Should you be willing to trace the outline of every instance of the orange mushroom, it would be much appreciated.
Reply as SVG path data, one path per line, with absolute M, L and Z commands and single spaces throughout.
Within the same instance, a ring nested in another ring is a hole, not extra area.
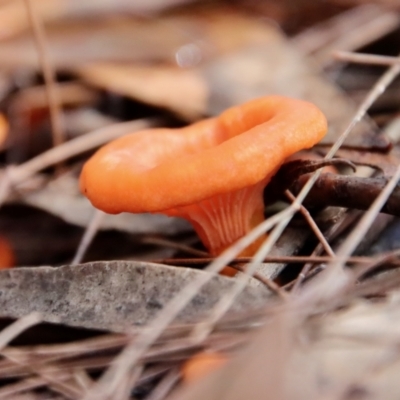
M 7 238 L 3 236 L 0 236 L 0 269 L 5 269 L 14 267 L 16 262 L 13 248 L 11 244 Z
M 218 117 L 208 119 L 180 129 L 153 129 L 131 134 L 113 141 L 102 148 L 85 164 L 80 180 L 81 189 L 94 206 L 108 213 L 133 212 L 150 212 L 182 217 L 190 221 L 206 247 L 212 255 L 217 255 L 263 220 L 263 189 L 282 164 L 286 158 L 300 150 L 312 147 L 325 135 L 327 128 L 326 119 L 316 106 L 304 101 L 277 96 L 270 96 L 257 99 L 225 111 Z M 259 245 L 256 243 L 240 255 L 252 255 Z
M 10 129 L 8 121 L 4 115 L 0 113 L 0 148 L 4 148 L 4 144 L 9 134 L 9 131 Z
M 218 352 L 201 352 L 196 354 L 189 359 L 182 365 L 181 372 L 183 381 L 187 383 L 192 383 L 213 372 L 224 366 L 228 362 L 228 357 Z

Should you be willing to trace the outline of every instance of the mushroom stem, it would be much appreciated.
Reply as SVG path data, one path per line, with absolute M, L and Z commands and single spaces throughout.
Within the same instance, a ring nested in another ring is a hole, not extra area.
M 162 212 L 170 216 L 176 216 L 184 218 L 190 221 L 205 246 L 212 255 L 218 255 L 233 243 L 245 235 L 253 228 L 264 220 L 263 189 L 268 180 L 264 180 L 256 184 L 231 192 L 219 194 L 192 205 L 186 205 Z M 258 248 L 260 243 L 265 238 L 261 238 L 243 251 L 240 256 L 252 256 Z

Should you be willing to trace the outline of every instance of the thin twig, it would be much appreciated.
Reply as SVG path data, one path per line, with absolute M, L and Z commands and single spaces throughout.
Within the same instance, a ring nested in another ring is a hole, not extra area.
M 90 387 L 93 383 L 93 381 L 86 370 L 81 368 L 80 369 L 76 368 L 75 368 L 73 372 L 73 376 L 76 383 L 86 392 Z
M 19 319 L 7 327 L 2 330 L 0 334 L 0 352 L 11 341 L 20 334 L 26 330 L 42 321 L 42 317 L 39 313 L 33 312 Z
M 400 63 L 400 57 L 388 56 L 371 54 L 359 53 L 340 51 L 334 51 L 333 56 L 336 60 L 349 62 L 353 63 L 360 64 L 387 66 L 391 66 Z
M 106 214 L 99 210 L 95 209 L 92 217 L 89 223 L 86 228 L 73 259 L 71 263 L 72 265 L 79 264 L 82 260 L 88 248 L 92 242 L 101 225 L 102 222 Z
M 253 273 L 253 277 L 258 280 L 262 283 L 272 291 L 276 293 L 282 300 L 286 300 L 288 296 L 287 296 L 286 292 L 279 287 L 276 283 L 261 274 L 257 273 Z M 242 265 L 231 265 L 231 267 L 236 269 L 244 273 L 246 273 L 246 267 Z
M 24 371 L 28 371 L 34 374 L 39 376 L 55 391 L 63 395 L 68 398 L 73 399 L 80 397 L 85 393 L 76 383 L 70 375 L 70 379 L 65 379 L 65 377 L 60 378 L 58 375 L 61 369 L 57 366 L 47 366 L 35 364 L 32 364 L 31 360 L 23 360 L 19 357 L 13 357 L 8 354 L 7 359 L 11 361 L 15 364 L 21 367 Z M 69 368 L 69 374 L 72 375 L 72 370 Z
M 112 396 L 112 400 L 124 400 L 129 399 L 133 388 L 136 386 L 136 383 L 139 379 L 143 371 L 143 366 L 141 365 L 137 365 L 133 370 L 126 378 L 125 381 Z
M 163 238 L 155 237 L 145 237 L 141 239 L 141 243 L 152 244 L 163 246 L 182 251 L 188 254 L 191 254 L 195 256 L 204 257 L 208 257 L 209 255 L 210 254 L 205 251 L 199 250 L 183 244 L 181 243 L 174 242 L 174 241 Z
M 170 370 L 169 372 L 153 390 L 151 394 L 145 400 L 161 400 L 165 399 L 168 394 L 176 384 L 180 378 L 180 371 L 177 367 Z
M 268 256 L 263 259 L 262 263 L 276 263 L 287 264 L 310 263 L 315 264 L 332 262 L 333 258 L 329 256 Z M 155 263 L 171 265 L 186 265 L 207 264 L 215 260 L 215 258 L 206 257 L 208 258 L 184 258 L 151 260 L 151 262 Z M 376 259 L 376 257 L 358 256 L 354 257 L 347 258 L 347 263 L 362 264 L 368 264 Z M 253 257 L 240 257 L 233 259 L 230 265 L 231 266 L 235 263 L 247 263 L 251 261 Z M 336 255 L 334 259 L 337 259 Z
M 75 400 L 83 395 L 84 392 L 76 385 L 72 385 L 68 382 L 72 379 L 71 378 L 63 380 L 61 379 L 54 380 L 54 379 L 47 375 L 41 374 L 47 382 L 48 387 L 53 391 L 62 395 L 66 398 L 71 400 Z
M 332 257 L 336 257 L 334 252 L 321 231 L 318 226 L 315 222 L 311 215 L 306 208 L 302 205 L 300 207 L 300 212 L 303 216 L 318 239 L 323 247 L 326 253 Z M 289 199 L 291 202 L 295 201 L 295 197 L 289 190 L 285 190 L 285 194 Z
M 0 388 L 0 399 L 14 399 L 16 394 L 30 390 L 39 388 L 45 386 L 48 382 L 42 377 L 34 377 L 32 378 L 28 378 L 21 381 L 4 386 Z M 70 378 L 70 372 L 63 372 L 57 374 L 59 380 L 66 380 Z
M 300 272 L 296 278 L 291 289 L 292 293 L 295 293 L 300 287 L 301 283 L 305 280 L 308 275 L 309 271 L 313 268 L 314 264 L 311 262 L 307 262 L 302 268 Z M 315 258 L 315 254 L 318 254 L 320 247 L 321 246 L 317 246 L 314 250 L 311 256 Z M 284 287 L 285 290 L 289 289 L 286 287 Z
M 355 280 L 359 280 L 362 276 L 375 269 L 383 265 L 391 264 L 391 262 L 395 259 L 400 256 L 400 249 L 397 249 L 386 254 L 382 254 L 381 256 L 377 258 L 366 265 L 359 265 L 354 268 L 353 267 L 354 277 Z
M 357 49 L 396 29 L 399 23 L 399 14 L 392 12 L 381 12 L 376 14 L 376 16 L 366 23 L 361 26 L 355 27 L 354 24 L 352 29 L 348 31 L 347 35 L 337 37 L 330 43 L 313 56 L 320 65 L 324 66 L 331 62 L 331 55 L 334 50 L 345 50 L 349 51 Z
M 61 104 L 57 89 L 55 73 L 51 63 L 49 55 L 47 51 L 45 31 L 39 16 L 34 7 L 32 0 L 24 0 L 35 40 L 36 48 L 38 55 L 46 86 L 46 93 L 50 114 L 50 118 L 52 129 L 53 145 L 57 146 L 61 144 L 65 141 L 65 135 L 63 127 L 62 118 Z
M 357 27 L 360 29 L 367 26 L 378 17 L 386 16 L 388 12 L 373 4 L 369 4 L 350 9 L 320 23 L 318 23 L 302 31 L 291 39 L 292 44 L 304 54 L 311 54 L 320 51 L 330 45 L 331 43 L 339 38 L 345 38 Z M 375 41 L 379 35 L 374 37 Z M 389 14 L 394 15 L 391 11 Z
M 323 250 L 323 247 L 321 243 L 319 243 L 314 250 L 310 256 L 310 260 L 306 261 L 305 265 L 302 268 L 295 281 L 290 283 L 283 288 L 286 290 L 290 290 L 295 294 L 299 289 L 301 284 L 308 275 L 310 271 L 314 266 L 315 263 L 312 260 L 317 258 L 318 259 Z M 327 235 L 332 241 L 335 236 L 335 234 L 339 232 L 344 220 L 348 221 L 348 218 L 340 220 L 342 221 L 338 224 L 337 222 L 328 232 Z M 325 260 L 320 262 L 327 263 L 333 261 L 333 259 L 329 260 Z M 352 262 L 348 258 L 346 261 L 348 263 Z M 360 264 L 365 263 L 362 260 Z M 309 194 L 313 192 L 311 190 Z M 365 259 L 368 260 L 368 257 Z

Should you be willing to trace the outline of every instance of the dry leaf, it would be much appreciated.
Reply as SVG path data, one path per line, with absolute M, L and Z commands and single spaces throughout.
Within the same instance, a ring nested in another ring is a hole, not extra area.
M 190 281 L 207 272 L 192 269 L 167 266 L 143 262 L 112 261 L 108 262 L 96 262 L 72 266 L 65 266 L 57 268 L 45 267 L 18 268 L 6 271 L 0 271 L 0 316 L 20 317 L 34 311 L 39 311 L 47 322 L 57 322 L 82 327 L 121 331 L 133 325 L 138 326 L 145 324 L 150 319 Z M 217 274 L 199 293 L 178 317 L 179 321 L 194 320 L 214 306 L 221 295 L 233 285 L 234 281 Z M 263 306 L 271 294 L 266 288 L 248 288 L 236 299 L 231 311 L 240 311 L 254 309 Z
M 127 97 L 137 99 L 145 103 L 162 108 L 167 108 L 187 120 L 195 120 L 203 116 L 207 107 L 208 90 L 206 83 L 195 69 L 183 69 L 168 65 L 149 66 L 132 64 L 126 65 L 98 63 L 84 66 L 79 69 L 80 76 L 90 84 Z

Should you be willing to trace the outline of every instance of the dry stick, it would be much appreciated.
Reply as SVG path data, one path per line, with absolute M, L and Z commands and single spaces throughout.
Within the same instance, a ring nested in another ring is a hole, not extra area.
M 45 82 L 46 88 L 46 93 L 49 109 L 52 129 L 53 145 L 57 146 L 63 143 L 65 139 L 64 131 L 61 116 L 61 103 L 59 98 L 55 81 L 55 73 L 52 67 L 46 46 L 46 38 L 43 26 L 39 16 L 35 10 L 31 0 L 24 0 L 27 9 L 30 22 L 33 32 L 35 40 L 36 49 L 38 53 L 39 59 Z
M 349 176 L 342 176 L 334 174 L 325 173 L 318 181 L 305 200 L 306 205 L 312 207 L 328 205 L 331 206 L 363 210 L 367 210 L 378 195 L 385 186 L 390 177 L 383 176 L 368 178 Z M 383 207 L 381 212 L 396 216 L 400 216 L 400 187 L 396 187 Z M 296 193 L 302 183 L 300 179 L 291 189 Z
M 125 381 L 112 396 L 109 400 L 124 400 L 129 399 L 133 388 L 135 387 L 136 383 L 142 374 L 143 370 L 144 369 L 142 365 L 137 365 L 133 370 L 131 374 L 125 378 Z
M 15 399 L 15 395 L 22 392 L 26 392 L 26 391 L 39 388 L 45 386 L 48 382 L 41 377 L 35 377 L 31 378 L 25 379 L 21 381 L 4 386 L 0 388 L 0 399 Z M 70 372 L 63 372 L 65 373 L 58 374 L 58 378 L 66 380 L 70 377 Z
M 343 61 L 360 64 L 364 64 L 385 66 L 389 66 L 400 63 L 400 59 L 399 57 L 379 55 L 362 53 L 357 53 L 342 51 L 334 51 L 333 56 L 336 60 Z
M 400 179 L 400 165 L 391 179 L 373 203 L 369 209 L 363 216 L 357 225 L 350 234 L 345 242 L 342 244 L 337 253 L 338 257 L 343 258 L 349 257 L 354 251 L 373 222 L 374 220 Z M 330 264 L 332 268 L 337 267 L 342 267 L 345 262 L 342 261 L 335 260 Z
M 306 208 L 302 205 L 300 207 L 300 212 L 303 216 L 318 239 L 323 247 L 324 247 L 325 252 L 332 257 L 336 257 L 334 252 L 321 231 L 318 226 L 315 222 L 311 215 Z M 289 199 L 291 202 L 295 201 L 295 197 L 289 190 L 285 190 L 285 194 Z
M 79 264 L 82 260 L 87 250 L 95 236 L 106 214 L 99 210 L 95 209 L 92 217 L 89 223 L 86 228 L 73 259 L 71 263 L 72 265 Z
M 111 140 L 130 132 L 147 128 L 154 125 L 154 120 L 143 119 L 111 125 L 91 132 L 62 144 L 47 151 L 18 166 L 12 166 L 8 167 L 0 185 L 0 205 L 2 205 L 8 194 L 9 189 L 11 185 L 17 185 L 23 182 L 42 170 L 52 166 L 69 158 L 93 149 Z
M 101 398 L 105 398 L 114 391 L 127 371 L 131 370 L 149 345 L 153 343 L 161 334 L 164 329 L 173 321 L 178 314 L 208 281 L 212 278 L 212 274 L 204 274 L 188 284 L 165 306 L 139 335 L 129 343 L 120 355 L 116 358 L 115 362 L 104 374 L 84 398 L 84 400 L 97 400 Z M 256 270 L 257 266 L 268 253 L 295 213 L 320 175 L 321 170 L 314 173 L 298 195 L 294 203 L 284 210 L 260 224 L 247 235 L 226 250 L 212 263 L 205 269 L 211 272 L 217 273 L 223 268 L 238 254 L 251 243 L 272 227 L 276 225 L 275 229 L 256 254 L 253 262 L 248 269 L 248 275 L 242 273 L 229 293 L 217 304 L 220 314 L 218 318 L 222 316 L 229 307 L 235 297 L 246 285 L 252 272 Z M 335 143 L 325 157 L 325 159 L 331 159 L 335 154 L 356 124 L 361 120 L 370 106 L 400 72 L 400 65 L 394 65 L 380 78 L 359 108 L 348 126 Z M 222 301 L 226 304 L 221 308 Z
M 74 399 L 80 396 L 84 393 L 74 382 L 70 383 L 69 379 L 61 378 L 63 379 L 58 378 L 57 374 L 59 370 L 57 367 L 51 366 L 42 366 L 32 365 L 31 360 L 26 360 L 22 361 L 17 357 L 7 356 L 7 359 L 11 361 L 15 364 L 23 368 L 23 369 L 41 377 L 46 384 L 54 390 L 60 393 L 69 398 Z M 71 371 L 68 372 L 71 374 Z
M 141 243 L 160 245 L 160 246 L 169 247 L 173 249 L 179 250 L 187 253 L 190 254 L 201 257 L 208 257 L 211 255 L 205 251 L 200 250 L 192 248 L 192 247 L 163 238 L 151 237 L 145 237 L 141 239 Z

